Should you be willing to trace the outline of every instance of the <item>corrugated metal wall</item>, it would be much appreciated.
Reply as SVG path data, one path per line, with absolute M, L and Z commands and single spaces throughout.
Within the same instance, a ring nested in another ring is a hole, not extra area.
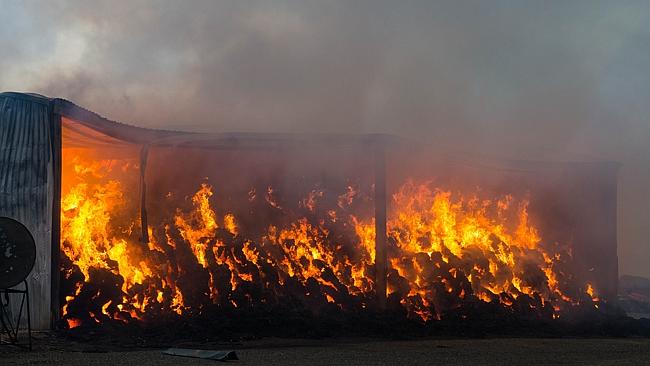
M 50 108 L 46 99 L 36 97 L 0 94 L 0 215 L 11 217 L 25 224 L 36 240 L 37 256 L 34 268 L 28 279 L 30 289 L 32 324 L 34 329 L 46 329 L 50 327 L 51 281 L 51 261 L 53 176 L 52 161 L 53 126 L 50 121 Z

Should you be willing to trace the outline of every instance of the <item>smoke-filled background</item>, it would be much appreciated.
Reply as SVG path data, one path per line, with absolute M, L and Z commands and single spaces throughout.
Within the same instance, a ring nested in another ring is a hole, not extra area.
M 621 274 L 650 275 L 650 13 L 649 1 L 322 1 L 56 1 L 26 2 L 0 0 L 0 91 L 26 91 L 65 98 L 115 120 L 145 127 L 217 132 L 383 132 L 413 138 L 447 152 L 533 160 L 611 160 L 621 162 L 619 197 L 619 254 Z

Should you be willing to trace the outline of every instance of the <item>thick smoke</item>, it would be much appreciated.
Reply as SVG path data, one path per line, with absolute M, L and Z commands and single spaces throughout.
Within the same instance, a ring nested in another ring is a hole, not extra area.
M 449 152 L 467 152 L 498 157 L 543 160 L 613 160 L 623 162 L 620 183 L 619 248 L 621 272 L 650 276 L 647 208 L 650 204 L 650 77 L 650 4 L 645 1 L 542 1 L 300 1 L 170 1 L 166 2 L 96 1 L 0 2 L 0 90 L 28 91 L 66 98 L 113 119 L 142 126 L 216 132 L 245 131 L 268 132 L 386 132 L 414 138 Z

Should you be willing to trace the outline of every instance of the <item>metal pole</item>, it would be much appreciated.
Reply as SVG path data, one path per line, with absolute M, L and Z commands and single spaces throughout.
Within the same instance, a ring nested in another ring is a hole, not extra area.
M 27 280 L 25 280 L 24 283 L 25 289 L 25 293 L 27 304 L 26 310 L 27 310 L 28 333 L 29 349 L 31 352 L 32 348 L 32 343 L 31 322 L 31 314 L 30 307 L 29 290 Z
M 148 156 L 148 145 L 143 145 L 140 156 L 140 194 L 141 198 L 140 207 L 141 229 L 142 241 L 145 245 L 149 242 L 148 231 L 148 225 L 146 209 L 146 188 L 145 175 L 146 167 Z
M 54 329 L 57 321 L 62 317 L 62 309 L 60 305 L 60 249 L 61 241 L 60 237 L 61 229 L 61 194 L 62 172 L 62 120 L 60 115 L 53 113 L 54 105 L 50 103 L 51 113 L 51 149 L 52 159 L 53 191 L 51 232 L 50 275 L 50 328 Z
M 375 231 L 376 235 L 375 242 L 375 285 L 379 311 L 385 310 L 386 306 L 386 281 L 387 271 L 386 266 L 387 260 L 386 241 L 387 243 L 386 232 L 386 184 L 385 153 L 383 145 L 377 144 L 375 147 L 375 198 L 374 202 L 375 210 Z

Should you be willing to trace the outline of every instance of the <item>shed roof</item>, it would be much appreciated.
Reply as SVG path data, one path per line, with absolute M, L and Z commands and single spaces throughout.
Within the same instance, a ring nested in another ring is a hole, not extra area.
M 412 150 L 427 149 L 427 147 L 397 136 L 385 134 L 316 134 L 266 133 L 205 133 L 145 128 L 111 120 L 62 98 L 50 98 L 36 93 L 2 92 L 0 97 L 13 97 L 49 105 L 53 113 L 73 120 L 84 126 L 113 138 L 129 143 L 154 146 L 190 147 L 218 149 L 244 148 L 249 149 L 286 149 L 312 147 L 338 148 L 345 147 L 367 147 L 374 145 L 401 147 Z M 446 155 L 442 154 L 437 157 L 463 165 L 476 166 L 493 169 L 531 170 L 553 168 L 560 166 L 577 167 L 589 167 L 616 171 L 622 164 L 611 161 L 538 161 L 503 159 L 467 154 Z
M 139 144 L 147 144 L 151 146 L 186 146 L 210 148 L 280 148 L 299 147 L 321 145 L 328 147 L 338 147 L 374 144 L 398 144 L 402 139 L 396 136 L 384 134 L 315 134 L 267 133 L 203 133 L 157 129 L 139 127 L 111 120 L 96 113 L 75 104 L 65 99 L 48 97 L 31 93 L 4 92 L 0 93 L 0 97 L 5 96 L 26 99 L 34 102 L 47 104 L 51 106 L 53 113 L 66 117 L 113 138 L 127 142 Z

